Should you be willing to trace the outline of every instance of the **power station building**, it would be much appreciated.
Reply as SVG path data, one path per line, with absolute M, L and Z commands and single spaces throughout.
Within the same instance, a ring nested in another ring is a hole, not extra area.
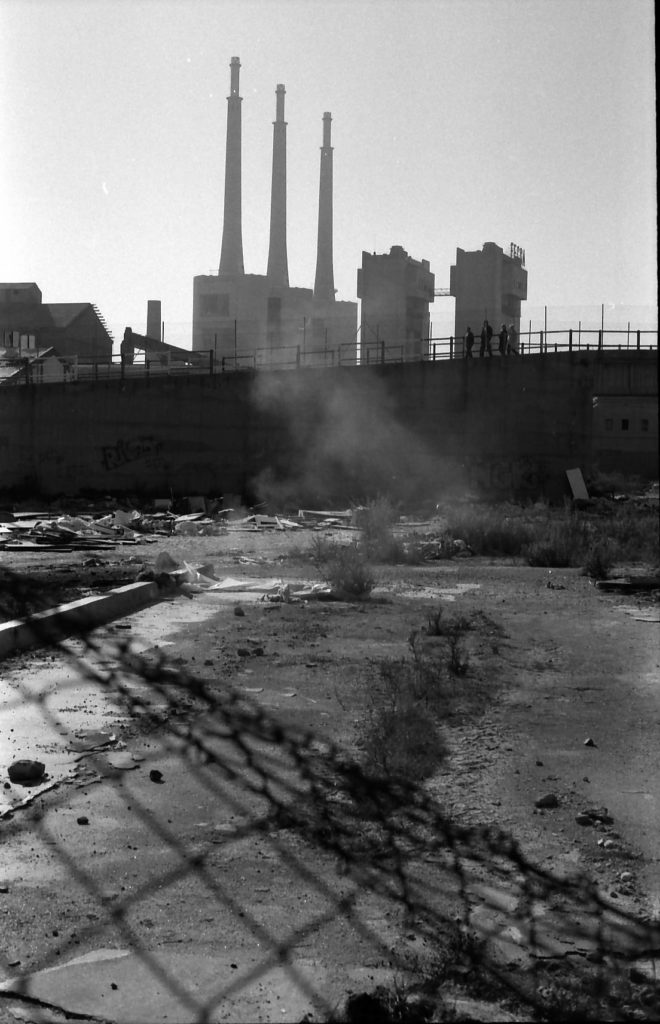
M 468 324 L 477 337 L 480 333 L 483 321 L 487 319 L 496 335 L 502 323 L 514 325 L 519 335 L 520 331 L 521 301 L 527 299 L 527 272 L 525 268 L 525 251 L 512 243 L 508 255 L 494 242 L 486 242 L 482 249 L 470 252 L 457 248 L 456 263 L 450 269 L 450 294 L 455 297 L 455 323 L 456 355 L 463 355 L 463 340 Z
M 276 114 L 273 126 L 273 149 L 269 251 L 266 275 L 244 273 L 242 234 L 241 135 L 240 58 L 232 57 L 230 65 L 230 94 L 228 98 L 223 234 L 218 275 L 195 276 L 193 291 L 193 350 L 213 350 L 216 360 L 226 360 L 231 365 L 284 365 L 299 361 L 307 365 L 324 365 L 330 362 L 330 353 L 340 349 L 343 362 L 356 361 L 357 303 L 336 301 L 333 271 L 333 155 L 330 112 L 323 114 L 316 274 L 314 289 L 290 287 L 288 274 L 286 198 L 287 194 L 285 87 L 279 83 L 276 88 Z
M 410 257 L 403 247 L 396 245 L 391 247 L 389 254 L 362 253 L 362 267 L 358 270 L 357 293 L 361 301 L 360 358 L 363 363 L 380 358 L 381 346 L 385 346 L 391 359 L 393 348 L 400 346 L 402 359 L 422 359 L 428 355 L 430 318 L 428 305 L 434 301 L 434 275 L 427 260 L 418 261 Z

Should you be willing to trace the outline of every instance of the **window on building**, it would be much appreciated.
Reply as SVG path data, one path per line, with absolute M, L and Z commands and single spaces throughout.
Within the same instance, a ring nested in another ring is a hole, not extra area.
M 608 431 L 612 431 L 613 429 L 613 419 L 608 417 L 605 421 L 605 430 Z
M 648 432 L 649 428 L 649 420 L 645 418 L 644 417 L 641 421 L 641 431 L 644 432 Z
M 229 316 L 229 294 L 207 294 L 200 297 L 200 310 L 202 316 Z
M 621 420 L 621 430 L 624 431 L 628 431 L 629 429 L 629 419 L 625 418 Z

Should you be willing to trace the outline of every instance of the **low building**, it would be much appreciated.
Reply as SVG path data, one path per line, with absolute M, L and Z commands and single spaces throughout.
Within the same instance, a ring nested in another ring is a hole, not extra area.
M 66 303 L 43 303 L 41 289 L 34 283 L 0 283 L 0 347 L 26 353 L 54 348 L 60 357 L 78 357 L 79 362 L 111 362 L 113 339 L 102 316 L 94 304 L 88 302 Z
M 77 379 L 77 361 L 75 357 L 64 359 L 52 348 L 41 350 L 19 350 L 12 348 L 0 348 L 0 385 L 61 383 Z

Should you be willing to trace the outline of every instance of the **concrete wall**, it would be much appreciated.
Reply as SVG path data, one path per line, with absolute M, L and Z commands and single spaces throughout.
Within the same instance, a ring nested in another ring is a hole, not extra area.
M 428 362 L 201 376 L 4 388 L 0 408 L 0 478 L 3 490 L 21 488 L 48 495 L 89 490 L 149 495 L 242 493 L 250 497 L 271 497 L 274 502 L 345 501 L 372 493 L 433 497 L 454 486 L 500 495 L 559 497 L 565 490 L 564 469 L 581 466 L 587 474 L 595 459 L 593 440 L 593 400 L 595 395 L 657 394 L 657 354 L 639 353 L 537 355 L 518 359 Z M 657 440 L 647 468 L 650 475 L 657 473 Z

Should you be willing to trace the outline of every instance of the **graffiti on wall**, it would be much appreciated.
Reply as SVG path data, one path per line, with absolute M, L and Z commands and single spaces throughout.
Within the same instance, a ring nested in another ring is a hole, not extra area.
M 118 439 L 113 445 L 101 446 L 101 458 L 103 466 L 107 471 L 112 471 L 144 459 L 149 467 L 154 468 L 161 462 L 160 457 L 162 450 L 163 442 L 151 436 L 143 436 L 138 438 L 126 439 Z

